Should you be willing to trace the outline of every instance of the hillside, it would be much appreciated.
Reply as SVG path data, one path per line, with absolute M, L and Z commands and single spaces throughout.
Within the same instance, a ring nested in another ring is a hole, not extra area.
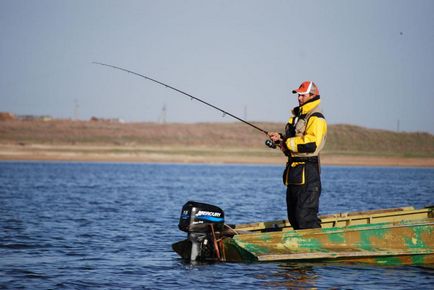
M 233 159 L 260 157 L 273 163 L 283 161 L 278 150 L 272 150 L 264 146 L 265 135 L 254 129 L 241 123 L 202 123 L 190 124 L 124 123 L 103 121 L 39 120 L 8 120 L 0 122 L 0 159 L 44 159 L 55 153 L 64 157 L 58 159 L 75 159 L 67 156 L 76 156 L 88 157 L 93 154 L 99 156 L 96 160 L 108 160 L 128 154 L 141 160 L 155 161 L 149 156 L 158 155 L 166 155 L 165 160 L 178 162 L 176 155 L 195 157 L 204 161 L 229 162 Z M 323 156 L 352 156 L 354 160 L 367 157 L 383 158 L 387 157 L 429 160 L 434 160 L 434 135 L 426 133 L 400 133 L 348 125 L 330 125 L 326 145 Z M 280 131 L 282 124 L 274 123 L 254 123 L 269 131 Z M 219 160 L 218 155 L 227 157 Z

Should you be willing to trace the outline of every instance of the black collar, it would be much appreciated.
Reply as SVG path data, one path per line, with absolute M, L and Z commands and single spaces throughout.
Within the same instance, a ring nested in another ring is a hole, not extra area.
M 309 100 L 305 103 L 301 106 L 303 106 L 307 104 L 315 101 L 320 99 L 320 95 L 318 95 L 313 98 Z
M 300 116 L 301 110 L 302 112 L 301 107 L 307 104 L 315 101 L 320 99 L 320 95 L 318 95 L 313 98 L 307 101 L 307 102 L 300 106 L 294 107 L 293 112 L 295 116 Z

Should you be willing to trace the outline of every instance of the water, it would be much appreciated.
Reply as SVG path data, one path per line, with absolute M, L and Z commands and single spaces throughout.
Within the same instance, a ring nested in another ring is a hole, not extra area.
M 381 266 L 278 263 L 257 263 L 189 265 L 181 261 L 171 249 L 171 243 L 184 238 L 186 234 L 176 229 L 182 205 L 189 200 L 207 202 L 224 208 L 228 224 L 285 218 L 285 188 L 281 184 L 282 166 L 189 165 L 12 162 L 0 162 L 0 289 L 157 289 L 180 288 L 197 289 L 203 287 L 214 289 L 289 288 L 414 289 L 429 289 L 434 283 L 434 269 L 426 267 L 379 267 Z M 321 214 L 345 211 L 373 209 L 411 205 L 421 207 L 434 203 L 434 169 L 338 167 L 323 167 L 323 192 L 321 198 Z

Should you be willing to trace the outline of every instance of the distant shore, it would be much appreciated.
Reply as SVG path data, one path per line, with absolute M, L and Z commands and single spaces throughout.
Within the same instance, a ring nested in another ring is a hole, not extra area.
M 66 145 L 22 145 L 0 144 L 0 160 L 35 161 L 112 162 L 147 163 L 184 163 L 237 164 L 283 164 L 287 161 L 277 150 L 272 152 L 266 148 L 262 150 L 254 149 L 250 149 L 242 150 L 238 148 L 217 150 L 204 147 L 162 147 L 148 146 L 144 147 L 130 146 L 88 146 Z M 321 164 L 335 166 L 380 166 L 403 167 L 434 167 L 434 158 L 420 157 L 371 156 L 328 154 L 321 155 Z
M 0 121 L 0 160 L 37 160 L 97 162 L 181 163 L 242 164 L 285 164 L 286 159 L 280 151 L 271 149 L 264 145 L 265 136 L 239 122 L 229 123 L 197 123 L 193 124 L 173 123 L 162 124 L 152 123 L 124 123 L 117 121 L 94 118 L 90 121 L 45 119 L 29 120 L 7 119 Z M 394 132 L 341 124 L 328 126 L 327 142 L 321 156 L 322 165 L 351 166 L 390 166 L 413 167 L 434 167 L 434 136 L 428 133 L 418 132 Z M 259 127 L 278 132 L 283 126 L 279 123 L 258 123 Z

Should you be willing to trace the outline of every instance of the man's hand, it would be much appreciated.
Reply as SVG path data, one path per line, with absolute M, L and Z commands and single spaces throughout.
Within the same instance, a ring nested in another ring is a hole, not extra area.
M 269 132 L 268 135 L 273 142 L 280 147 L 280 150 L 287 156 L 291 155 L 290 154 L 290 152 L 287 147 L 285 143 L 281 134 L 276 132 Z
M 282 140 L 281 135 L 279 133 L 275 132 L 269 132 L 268 135 L 272 141 L 276 143 L 280 143 Z

